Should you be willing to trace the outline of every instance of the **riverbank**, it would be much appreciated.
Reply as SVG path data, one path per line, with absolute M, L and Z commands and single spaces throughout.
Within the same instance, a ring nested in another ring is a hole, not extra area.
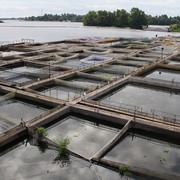
M 180 32 L 180 24 L 173 24 L 170 26 L 171 32 Z

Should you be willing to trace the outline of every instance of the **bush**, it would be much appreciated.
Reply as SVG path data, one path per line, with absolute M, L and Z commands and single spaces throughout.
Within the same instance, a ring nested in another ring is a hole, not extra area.
M 70 143 L 70 139 L 67 137 L 61 137 L 55 141 L 57 143 L 58 147 L 59 158 L 60 157 L 65 157 L 69 155 L 68 146 Z
M 41 138 L 46 137 L 48 134 L 45 128 L 44 127 L 40 127 L 37 129 L 37 133 L 40 139 Z
M 126 175 L 126 177 L 129 173 L 128 172 L 128 167 L 125 165 L 121 165 L 120 164 L 119 169 L 121 175 Z

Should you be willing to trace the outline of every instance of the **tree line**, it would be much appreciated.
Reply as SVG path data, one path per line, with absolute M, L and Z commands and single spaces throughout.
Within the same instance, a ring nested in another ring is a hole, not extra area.
M 60 21 L 60 22 L 64 21 L 79 22 L 83 22 L 83 17 L 82 15 L 78 15 L 74 14 L 65 13 L 60 15 L 54 14 L 56 15 L 49 14 L 45 14 L 42 16 L 35 16 L 37 17 L 33 16 L 24 18 L 24 20 L 29 21 Z
M 124 27 L 128 27 L 140 29 L 142 28 L 142 25 L 146 25 L 148 24 L 146 14 L 145 15 L 144 11 L 140 10 L 137 8 L 132 8 L 129 14 L 125 9 L 114 11 L 115 12 L 105 11 L 89 11 L 84 17 L 84 22 L 83 20 L 84 25 L 91 26 L 109 26 Z
M 180 24 L 180 18 L 179 16 L 175 17 L 169 17 L 166 15 L 156 16 L 154 17 L 150 15 L 146 15 L 145 12 L 137 8 L 132 8 L 129 14 L 125 9 L 119 10 L 117 10 L 113 12 L 107 11 L 89 11 L 84 17 L 84 22 L 83 20 L 84 25 L 91 26 L 106 26 L 125 27 L 129 27 L 137 29 L 142 29 L 142 26 L 153 25 L 163 25 Z
M 119 9 L 113 12 L 108 11 L 104 10 L 94 11 L 90 11 L 85 15 L 79 15 L 66 13 L 59 15 L 46 14 L 42 16 L 33 16 L 24 18 L 24 20 L 31 21 L 58 21 L 83 22 L 84 25 L 89 26 L 106 26 L 125 27 L 129 27 L 137 29 L 141 29 L 143 27 L 141 26 L 154 25 L 165 25 L 180 24 L 180 16 L 173 17 L 169 17 L 166 15 L 156 16 L 146 15 L 145 12 L 137 8 L 132 8 L 130 12 L 127 12 L 127 11 L 123 9 Z
M 150 14 L 148 17 L 147 15 L 148 24 L 153 25 L 167 25 L 176 24 L 180 24 L 180 16 L 173 17 L 169 17 L 166 15 L 156 16 L 152 17 Z

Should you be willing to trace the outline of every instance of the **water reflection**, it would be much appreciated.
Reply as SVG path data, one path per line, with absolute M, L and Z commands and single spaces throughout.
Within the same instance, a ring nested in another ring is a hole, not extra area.
M 116 135 L 117 131 L 118 130 L 111 130 L 107 128 L 104 128 L 100 123 L 98 126 L 95 124 L 73 116 L 70 116 L 52 127 L 48 130 L 48 137 L 53 140 L 57 139 L 61 136 L 69 137 L 70 141 L 69 149 L 83 156 L 88 157 L 88 158 L 92 156 L 99 150 L 111 139 Z
M 1 31 L 0 37 L 1 41 L 11 41 L 21 39 L 24 37 L 29 37 L 33 39 L 37 42 L 41 42 L 56 41 L 60 40 L 76 38 L 93 37 L 113 37 L 134 38 L 143 38 L 147 37 L 151 38 L 156 36 L 157 32 L 137 30 L 124 28 L 106 27 L 93 27 L 83 26 L 83 23 L 60 22 L 43 22 L 11 21 L 5 21 L 5 23 L 0 23 Z M 158 36 L 166 36 L 170 35 L 175 36 L 179 36 L 179 33 L 162 32 L 158 32 Z M 12 30 L 13 27 L 13 32 Z
M 31 104 L 15 99 L 9 99 L 11 100 L 1 101 L 0 104 L 0 133 L 5 131 L 11 128 L 16 125 L 19 125 L 21 121 L 21 120 L 26 121 L 28 121 L 34 118 L 39 116 L 47 111 L 48 111 L 48 109 Z
M 165 91 L 161 91 L 154 89 L 149 88 L 136 85 L 127 85 L 112 94 L 109 95 L 104 98 L 103 98 L 102 102 L 112 104 L 117 103 L 118 107 L 120 103 L 121 103 L 129 105 L 129 108 L 134 108 L 131 106 L 139 106 L 139 111 L 140 111 L 142 107 L 143 112 L 147 112 L 151 114 L 152 114 L 152 109 L 159 111 L 163 111 L 162 114 L 158 114 L 156 115 L 161 115 L 168 116 L 167 112 L 168 113 L 172 113 L 173 114 L 180 115 L 179 113 L 180 101 L 180 95 L 172 92 Z M 155 112 L 158 113 L 162 113 L 160 112 Z
M 174 145 L 170 143 L 162 141 L 163 140 L 153 138 L 150 136 L 144 136 L 149 134 L 144 134 L 146 135 L 130 133 L 125 136 L 123 140 L 116 145 L 110 152 L 105 155 L 104 159 L 107 159 L 123 163 L 137 167 L 140 167 L 153 170 L 162 172 L 163 173 L 170 173 L 180 175 L 180 152 L 179 145 Z
M 37 91 L 41 91 L 41 94 L 44 94 L 45 96 L 49 96 L 51 97 L 60 99 L 65 100 L 71 100 L 75 98 L 80 96 L 83 92 L 83 90 L 81 89 L 73 88 L 62 86 L 57 86 L 55 85 L 51 87 L 42 88 Z
M 168 71 L 160 69 L 157 69 L 157 70 L 147 75 L 146 77 L 155 79 L 164 80 L 171 81 L 172 83 L 175 82 L 180 82 L 180 73 L 179 73 L 176 71 L 170 71 L 170 70 Z
M 103 82 L 98 81 L 94 80 L 87 79 L 83 78 L 75 78 L 77 79 L 73 79 L 72 82 L 73 82 L 80 85 L 90 86 L 94 86 L 101 85 Z
M 117 73 L 111 73 L 107 72 L 95 71 L 91 71 L 93 72 L 88 72 L 88 74 L 90 74 L 98 76 L 102 78 L 106 78 L 107 79 L 112 80 L 116 78 L 119 78 L 121 76 Z
M 99 176 L 102 180 L 106 180 L 111 175 L 112 178 L 116 180 L 119 176 L 118 173 L 112 171 L 105 168 L 102 168 L 96 165 L 95 170 L 90 163 L 69 155 L 69 159 L 62 160 L 56 159 L 57 155 L 57 152 L 49 149 L 44 153 L 40 153 L 38 148 L 36 146 L 32 146 L 28 143 L 26 147 L 22 145 L 8 152 L 0 157 L 0 169 L 1 179 L 6 180 L 18 179 L 27 180 L 60 180 L 58 179 L 65 180 L 71 180 L 69 179 L 78 180 L 95 180 L 99 179 L 97 176 L 96 171 L 98 171 Z M 106 178 L 105 173 L 107 176 Z
M 66 66 L 78 68 L 78 67 L 82 67 L 91 66 L 89 64 L 83 63 L 79 60 L 81 59 L 71 59 L 64 61 L 60 62 L 61 65 Z

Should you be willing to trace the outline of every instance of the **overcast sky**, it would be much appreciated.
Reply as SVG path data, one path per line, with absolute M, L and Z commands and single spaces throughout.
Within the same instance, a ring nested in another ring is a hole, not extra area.
M 35 16 L 47 13 L 57 14 L 68 13 L 84 14 L 88 12 L 90 10 L 106 10 L 113 11 L 117 9 L 125 9 L 129 12 L 132 7 L 137 7 L 142 10 L 144 10 L 146 14 L 157 15 L 167 14 L 169 16 L 180 16 L 180 0 L 0 0 L 0 18 L 7 17 L 19 17 L 30 16 L 34 15 Z

